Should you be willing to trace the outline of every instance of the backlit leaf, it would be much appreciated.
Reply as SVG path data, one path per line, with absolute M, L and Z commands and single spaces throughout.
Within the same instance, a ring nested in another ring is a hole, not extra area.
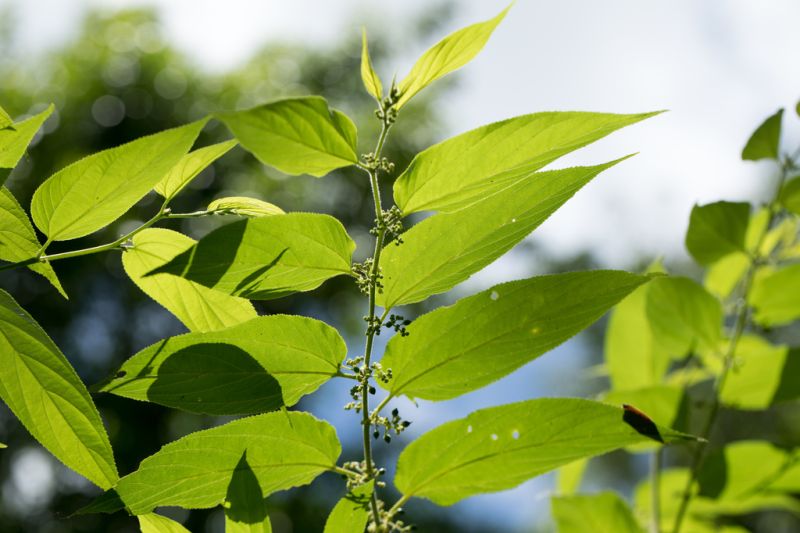
M 13 125 L 13 120 L 5 110 L 0 106 L 0 130 L 5 129 Z
M 765 326 L 776 326 L 786 324 L 800 318 L 800 264 L 794 264 L 772 271 L 763 270 L 756 275 L 749 296 L 749 302 L 755 309 L 754 317 L 757 322 Z
M 407 327 L 408 336 L 394 336 L 388 344 L 381 364 L 392 369 L 393 379 L 387 384 L 378 382 L 395 396 L 402 394 L 414 398 L 441 400 L 453 398 L 491 383 L 550 350 L 587 327 L 603 315 L 607 310 L 637 287 L 646 282 L 649 278 L 618 271 L 596 271 L 550 275 L 501 284 L 420 317 Z
M 546 398 L 526 401 L 477 411 L 465 418 L 446 423 L 424 434 L 406 447 L 399 457 L 396 485 L 404 495 L 427 498 L 440 505 L 449 505 L 472 495 L 511 488 L 529 479 L 576 460 L 597 455 L 653 438 L 643 434 L 623 419 L 625 415 L 623 409 L 594 401 L 572 398 Z M 686 435 L 658 426 L 653 426 L 664 443 L 690 439 Z
M 800 176 L 798 176 L 786 183 L 783 188 L 780 194 L 780 201 L 785 208 L 794 213 L 800 215 Z
M 358 163 L 356 148 L 356 128 L 352 121 L 340 111 L 329 108 L 324 98 L 316 96 L 278 100 L 244 111 L 219 113 L 217 117 L 226 124 L 245 149 L 252 153 L 263 163 L 274 167 L 288 174 L 307 174 L 320 177 L 338 168 Z
M 369 482 L 354 489 L 346 494 L 334 507 L 325 524 L 324 533 L 360 533 L 364 531 L 367 525 L 370 510 L 369 503 L 373 490 L 373 482 Z
M 520 116 L 477 128 L 437 144 L 418 154 L 409 166 L 394 183 L 394 200 L 404 214 L 427 210 L 451 212 L 467 206 L 528 177 L 532 171 L 538 170 L 562 156 L 598 140 L 619 129 L 650 117 L 658 113 L 626 115 L 577 112 L 546 112 Z
M 27 215 L 12 194 L 7 188 L 3 187 L 0 190 L 0 259 L 11 262 L 25 261 L 36 256 L 42 247 Z M 29 269 L 43 276 L 66 298 L 68 297 L 49 262 L 36 262 L 28 265 Z
M 800 398 L 800 353 L 785 346 L 776 346 L 755 335 L 744 335 L 737 344 L 735 355 L 735 366 L 728 374 L 723 388 L 720 393 L 721 400 L 725 405 L 741 409 L 765 409 L 774 403 Z
M 622 390 L 635 389 L 660 383 L 670 362 L 669 353 L 656 341 L 646 314 L 647 295 L 650 283 L 635 290 L 618 304 L 610 314 L 605 340 L 605 359 L 613 389 Z M 648 272 L 663 272 L 663 268 L 658 262 L 649 267 Z
M 224 505 L 225 511 L 225 533 L 272 533 L 271 521 L 267 513 L 266 503 L 257 477 L 247 459 L 246 453 L 244 453 L 232 475 L 227 491 Z
M 142 533 L 192 533 L 179 523 L 161 515 L 153 513 L 150 513 L 137 516 L 141 532 Z
M 45 110 L 34 116 L 13 125 L 13 127 L 6 127 L 0 130 L 0 168 L 10 169 L 15 167 L 24 154 L 26 149 L 37 132 L 45 121 L 53 113 L 54 107 L 51 103 Z
M 108 149 L 86 157 L 57 172 L 43 183 L 36 191 L 32 199 L 31 212 L 34 223 L 51 240 L 57 241 L 73 239 L 87 235 L 104 227 L 122 215 L 144 196 L 175 166 L 191 147 L 207 120 L 206 119 L 141 138 L 115 148 Z
M 617 494 L 613 492 L 602 492 L 597 494 L 553 497 L 551 501 L 554 520 L 556 524 L 558 533 L 583 533 L 591 531 L 593 533 L 644 533 L 644 529 L 638 524 L 628 504 Z
M 159 194 L 167 199 L 173 198 L 202 171 L 238 144 L 236 140 L 232 140 L 197 149 L 183 156 L 173 168 L 155 185 L 154 190 Z
M 783 109 L 781 109 L 773 115 L 769 117 L 756 129 L 747 142 L 742 152 L 742 160 L 778 159 L 780 143 Z
M 134 399 L 148 401 L 193 412 L 212 414 L 247 414 L 270 411 L 284 405 L 292 406 L 304 395 L 312 392 L 337 373 L 346 353 L 345 344 L 335 329 L 320 321 L 299 316 L 271 315 L 256 318 L 242 324 L 214 332 L 185 334 L 161 341 L 139 352 L 124 363 L 115 375 L 98 390 Z
M 19 306 L 8 293 L 0 290 L 0 397 L 34 437 L 55 456 L 66 465 L 102 488 L 107 489 L 114 485 L 118 478 L 113 455 L 108 438 L 97 410 L 84 385 L 70 364 L 54 343 L 28 313 Z
M 395 106 L 399 109 L 406 104 L 414 95 L 434 81 L 460 68 L 473 59 L 485 45 L 495 28 L 502 20 L 511 6 L 509 6 L 492 19 L 466 27 L 449 35 L 424 53 L 415 64 L 410 72 L 399 84 L 400 98 Z
M 690 220 L 685 242 L 687 249 L 697 262 L 703 265 L 709 265 L 731 253 L 745 252 L 745 241 L 750 215 L 750 205 L 746 203 L 738 203 L 722 201 L 701 206 L 695 205 L 691 213 Z
M 556 485 L 557 494 L 564 496 L 574 494 L 578 492 L 589 462 L 589 458 L 583 458 L 567 464 L 559 468 L 557 472 Z
M 747 272 L 751 264 L 750 257 L 744 253 L 732 253 L 718 260 L 708 267 L 704 281 L 704 287 L 710 292 L 723 300 L 729 297 Z
M 243 197 L 224 197 L 212 201 L 207 207 L 207 211 L 214 212 L 219 212 L 223 214 L 228 214 L 251 217 L 256 217 L 276 215 L 285 213 L 281 208 L 273 204 L 255 198 Z
M 701 496 L 717 499 L 734 499 L 756 493 L 769 488 L 770 483 L 793 463 L 791 455 L 764 441 L 740 441 L 726 445 L 724 449 L 710 454 L 699 471 L 698 478 Z
M 382 84 L 379 77 L 375 71 L 369 54 L 366 30 L 362 28 L 362 38 L 361 75 L 363 84 L 368 93 L 380 102 L 383 96 L 383 91 Z
M 148 228 L 135 235 L 133 239 L 133 246 L 125 250 L 122 256 L 122 261 L 125 271 L 134 283 L 144 292 L 175 315 L 190 331 L 212 331 L 241 323 L 257 316 L 252 304 L 248 300 L 217 291 L 181 277 L 165 274 L 145 275 L 150 271 L 166 264 L 179 255 L 194 246 L 196 241 L 180 233 L 160 228 Z
M 355 245 L 339 221 L 328 215 L 304 213 L 291 213 L 285 215 L 246 219 L 220 227 L 202 238 L 197 244 L 147 275 L 168 273 L 232 295 L 253 299 L 274 299 L 297 292 L 313 290 L 332 277 L 350 273 L 350 261 Z
M 404 244 L 400 246 L 387 246 L 382 257 L 384 292 L 378 295 L 378 303 L 386 308 L 421 301 L 431 295 L 447 291 L 493 261 L 511 248 L 537 227 L 584 185 L 602 171 L 614 165 L 617 161 L 592 167 L 580 167 L 530 174 L 527 178 L 484 200 L 460 211 L 432 216 L 415 225 L 403 235 Z
M 266 497 L 275 492 L 307 484 L 323 472 L 333 469 L 342 449 L 333 426 L 306 413 L 281 411 L 239 419 L 214 428 L 193 433 L 164 446 L 155 454 L 143 460 L 136 471 L 121 478 L 113 490 L 106 493 L 80 512 L 113 512 L 124 507 L 136 515 L 147 513 L 160 506 L 175 506 L 191 509 L 216 507 L 225 499 L 230 482 L 245 453 L 262 493 Z
M 655 341 L 674 357 L 680 357 L 696 349 L 716 349 L 721 338 L 723 313 L 720 302 L 696 282 L 684 277 L 663 277 L 652 282 L 648 288 L 646 308 L 646 313 Z

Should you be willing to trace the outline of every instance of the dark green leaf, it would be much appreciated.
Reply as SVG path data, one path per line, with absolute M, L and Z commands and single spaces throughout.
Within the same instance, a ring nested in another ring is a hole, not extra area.
M 707 266 L 730 254 L 740 252 L 746 252 L 745 241 L 750 215 L 750 204 L 721 201 L 701 206 L 695 205 L 691 213 L 690 220 L 685 242 L 687 249 L 697 262 Z
M 781 109 L 773 115 L 767 118 L 752 134 L 742 152 L 742 160 L 778 159 L 781 133 L 782 116 L 784 110 Z
M 346 353 L 345 344 L 335 329 L 317 320 L 297 316 L 274 315 L 255 318 L 242 324 L 218 331 L 186 334 L 161 341 L 143 350 L 126 361 L 114 376 L 98 390 L 134 399 L 148 401 L 193 412 L 212 414 L 249 414 L 273 410 L 284 405 L 291 406 L 303 396 L 312 392 L 337 373 Z
M 357 163 L 356 128 L 350 119 L 338 110 L 330 109 L 323 97 L 311 96 L 307 97 L 283 99 L 243 111 L 219 113 L 218 118 L 226 124 L 243 146 L 265 164 L 272 166 L 288 174 L 307 174 L 320 177 L 338 168 Z
M 34 437 L 55 456 L 66 465 L 102 488 L 107 489 L 115 484 L 118 478 L 111 446 L 97 410 L 80 378 L 59 349 L 28 313 L 18 305 L 7 292 L 0 290 L 0 397 Z
M 190 249 L 175 257 L 172 261 L 147 275 L 169 273 L 226 293 L 251 299 L 276 299 L 296 292 L 313 290 L 332 277 L 350 273 L 350 258 L 356 246 L 339 221 L 327 215 L 304 213 L 292 213 L 284 215 L 249 219 L 231 223 L 211 232 Z
M 225 503 L 225 533 L 272 533 L 271 521 L 267 513 L 266 503 L 257 477 L 247 460 L 246 451 L 242 456 L 233 473 L 227 491 Z
M 800 215 L 800 176 L 798 176 L 786 183 L 780 193 L 780 200 L 783 206 L 788 210 L 796 214 Z
M 395 396 L 402 394 L 414 398 L 437 400 L 449 399 L 479 388 L 504 376 L 557 346 L 593 323 L 618 301 L 646 281 L 647 277 L 616 271 L 595 271 L 550 275 L 501 284 L 420 317 L 407 327 L 408 337 L 394 336 L 388 344 L 382 364 L 393 371 L 393 379 L 387 384 L 378 382 Z

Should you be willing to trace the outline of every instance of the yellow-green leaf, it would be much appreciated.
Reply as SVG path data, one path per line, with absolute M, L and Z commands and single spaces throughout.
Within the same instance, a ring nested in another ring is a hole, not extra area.
M 352 121 L 340 111 L 329 108 L 324 98 L 316 96 L 282 99 L 247 110 L 221 113 L 216 115 L 232 131 L 244 148 L 251 152 L 262 162 L 288 174 L 309 174 L 316 177 L 320 177 L 338 168 L 355 164 L 358 160 L 356 142 L 356 128 Z
M 149 513 L 147 514 L 139 515 L 137 518 L 141 529 L 141 533 L 192 533 L 179 523 L 161 515 L 153 513 Z
M 66 465 L 102 488 L 107 489 L 116 483 L 118 476 L 111 447 L 99 414 L 86 388 L 64 355 L 31 316 L 5 291 L 0 290 L 0 397 L 34 437 L 57 458 Z
M 786 324 L 800 318 L 800 264 L 793 264 L 773 271 L 767 270 L 761 270 L 755 277 L 749 297 L 749 302 L 755 309 L 754 317 L 757 322 L 765 326 L 776 326 Z
M 686 248 L 696 261 L 702 265 L 708 265 L 732 253 L 746 252 L 745 242 L 750 216 L 750 204 L 741 202 L 737 203 L 721 201 L 701 206 L 695 205 L 692 210 L 688 229 L 685 240 Z
M 259 199 L 247 197 L 224 197 L 213 201 L 207 206 L 207 211 L 222 214 L 229 214 L 250 217 L 256 217 L 277 215 L 286 213 L 280 207 L 265 201 Z
M 383 96 L 383 91 L 382 84 L 379 77 L 375 71 L 372 64 L 369 53 L 366 29 L 362 29 L 362 44 L 361 67 L 361 75 L 364 86 L 368 93 L 380 102 Z
M 324 533 L 362 533 L 366 528 L 369 518 L 370 509 L 369 504 L 373 491 L 374 481 L 371 481 L 348 492 L 334 507 L 325 524 Z
M 644 530 L 636 520 L 628 504 L 617 494 L 613 492 L 608 491 L 589 495 L 579 495 L 555 497 L 551 499 L 553 516 L 558 533 L 644 533 Z
M 89 234 L 109 224 L 122 215 L 144 196 L 175 166 L 191 147 L 207 119 L 141 138 L 115 148 L 108 149 L 86 157 L 55 173 L 37 189 L 32 199 L 31 212 L 34 223 L 52 241 L 75 239 Z
M 471 25 L 455 32 L 446 37 L 428 50 L 420 57 L 406 77 L 400 82 L 398 87 L 400 94 L 396 107 L 400 109 L 418 92 L 434 81 L 460 68 L 470 61 L 482 50 L 496 27 L 503 19 L 511 6 L 509 6 L 492 19 Z
M 0 130 L 0 168 L 10 169 L 15 167 L 24 154 L 28 146 L 36 133 L 45 121 L 53 112 L 54 107 L 51 103 L 45 110 L 34 116 L 13 125 L 13 127 L 6 127 Z
M 166 199 L 172 199 L 202 171 L 239 143 L 232 140 L 197 149 L 183 156 L 177 164 L 155 185 L 154 190 Z
M 320 321 L 300 316 L 272 315 L 259 317 L 230 328 L 206 333 L 188 333 L 158 342 L 129 358 L 108 381 L 99 386 L 98 390 L 133 399 L 152 402 L 192 412 L 218 415 L 259 413 L 293 405 L 304 395 L 311 393 L 337 373 L 346 353 L 345 343 L 335 329 Z
M 42 247 L 27 215 L 12 194 L 7 188 L 3 187 L 0 190 L 0 259 L 11 262 L 21 262 L 35 257 Z M 67 295 L 50 263 L 46 262 L 34 262 L 27 267 L 47 279 L 60 294 L 67 299 Z
M 142 291 L 171 312 L 191 331 L 212 331 L 241 323 L 256 317 L 257 313 L 248 300 L 220 292 L 184 278 L 167 274 L 145 275 L 149 272 L 166 264 L 195 245 L 196 241 L 180 233 L 160 228 L 148 228 L 135 235 L 132 241 L 133 246 L 125 250 L 122 256 L 123 267 L 130 278 Z

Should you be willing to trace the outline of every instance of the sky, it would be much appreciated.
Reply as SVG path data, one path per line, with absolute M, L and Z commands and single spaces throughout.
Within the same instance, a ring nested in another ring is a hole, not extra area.
M 668 265 L 684 260 L 683 237 L 692 205 L 719 200 L 763 199 L 774 184 L 775 174 L 769 163 L 743 163 L 738 155 L 752 130 L 780 107 L 793 108 L 800 96 L 800 71 L 798 67 L 800 3 L 795 0 L 754 0 L 644 2 L 640 0 L 518 0 L 483 52 L 460 73 L 459 88 L 444 102 L 450 135 L 490 122 L 535 111 L 558 110 L 633 112 L 669 110 L 554 163 L 554 167 L 605 162 L 633 152 L 639 154 L 598 177 L 537 230 L 535 238 L 556 255 L 568 256 L 587 249 L 595 253 L 606 267 L 626 268 L 636 261 L 663 256 Z M 33 55 L 67 40 L 75 31 L 86 6 L 118 8 L 151 4 L 160 11 L 169 39 L 207 69 L 219 72 L 241 65 L 264 40 L 301 41 L 323 46 L 347 32 L 355 34 L 371 20 L 408 18 L 426 8 L 425 0 L 385 1 L 237 0 L 0 0 L 0 6 L 12 4 L 19 9 L 20 47 Z M 487 397 L 495 404 L 527 397 L 534 387 L 540 394 L 557 394 L 547 383 L 563 382 L 562 367 L 537 364 L 455 404 L 437 404 L 420 416 L 417 431 L 484 405 Z M 536 480 L 514 491 L 475 499 L 458 509 L 468 513 L 491 507 L 514 527 L 540 520 L 546 506 L 547 484 Z M 444 32 L 493 16 L 507 4 L 504 0 L 460 0 Z M 470 292 L 530 269 L 512 253 L 469 283 Z M 399 53 L 395 64 L 376 66 L 383 79 L 408 71 L 415 55 L 433 42 Z M 785 122 L 790 151 L 800 142 L 800 120 L 791 112 Z M 546 357 L 579 357 L 580 347 Z

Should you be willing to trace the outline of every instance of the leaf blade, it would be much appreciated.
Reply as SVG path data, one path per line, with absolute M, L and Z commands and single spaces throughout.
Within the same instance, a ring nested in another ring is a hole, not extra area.
M 513 487 L 528 479 L 583 457 L 589 457 L 649 439 L 623 420 L 624 412 L 618 407 L 576 398 L 547 398 L 521 402 L 477 411 L 465 418 L 446 423 L 424 434 L 405 448 L 399 457 L 396 485 L 405 496 L 424 497 L 440 505 L 449 505 L 474 494 L 498 491 Z M 658 426 L 661 439 L 667 443 L 692 438 Z
M 336 169 L 357 163 L 356 142 L 356 129 L 352 121 L 341 112 L 331 109 L 322 97 L 307 97 L 282 99 L 243 111 L 220 113 L 216 115 L 234 134 L 245 149 L 251 152 L 263 163 L 290 175 L 309 174 L 318 178 Z
M 211 332 L 189 333 L 161 341 L 139 352 L 126 361 L 112 378 L 98 387 L 100 391 L 142 401 L 148 401 L 196 413 L 223 415 L 260 413 L 295 404 L 303 396 L 311 393 L 337 373 L 346 353 L 345 343 L 335 329 L 320 321 L 304 317 L 285 315 L 271 315 L 259 317 L 232 327 Z
M 168 200 L 172 199 L 202 171 L 237 145 L 239 141 L 231 140 L 197 149 L 183 156 L 173 168 L 154 186 L 154 190 L 163 197 Z
M 454 305 L 437 309 L 417 319 L 407 329 L 408 337 L 394 336 L 389 342 L 381 363 L 392 370 L 393 377 L 388 383 L 378 382 L 394 396 L 403 394 L 413 398 L 432 400 L 446 400 L 479 388 L 508 374 L 560 344 L 592 323 L 629 292 L 648 281 L 647 277 L 616 271 L 593 271 L 551 275 L 504 283 L 458 301 Z
M 191 146 L 208 119 L 204 119 L 193 123 L 134 140 L 128 143 L 86 157 L 62 169 L 49 178 L 35 191 L 31 206 L 31 212 L 34 223 L 52 241 L 75 239 L 89 234 L 106 226 L 122 215 L 151 190 L 179 161 Z
M 587 531 L 591 531 L 595 533 L 644 533 L 644 530 L 636 520 L 629 506 L 617 493 L 609 491 L 588 495 L 578 495 L 554 497 L 551 501 L 554 520 L 557 526 L 558 533 L 581 533 Z
M 383 89 L 381 81 L 374 69 L 369 53 L 366 29 L 362 27 L 362 49 L 360 71 L 363 84 L 367 92 L 380 103 L 383 96 Z
M 324 533 L 344 533 L 363 532 L 367 525 L 369 518 L 369 501 L 372 495 L 374 488 L 374 481 L 371 481 L 354 489 L 346 494 L 335 506 L 328 517 L 325 524 Z
M 55 108 L 51 103 L 45 110 L 23 121 L 14 124 L 13 128 L 7 127 L 0 129 L 0 168 L 13 169 L 22 157 L 31 141 L 47 118 L 51 115 Z
M 741 156 L 743 160 L 778 159 L 781 131 L 782 118 L 784 110 L 780 109 L 774 114 L 769 117 L 756 129 L 748 140 L 742 152 Z
M 750 203 L 720 201 L 700 206 L 695 205 L 691 211 L 689 226 L 685 240 L 686 248 L 699 264 L 707 266 L 730 254 L 741 252 L 747 253 L 745 241 L 750 218 Z
M 118 477 L 110 444 L 98 412 L 85 387 L 68 361 L 53 342 L 29 314 L 22 309 L 7 292 L 0 290 L 0 344 L 4 345 L 0 353 L 0 396 L 32 435 L 60 461 L 102 488 L 107 489 L 117 481 Z
M 250 302 L 245 299 L 228 295 L 183 278 L 166 274 L 145 275 L 149 272 L 168 263 L 173 259 L 195 245 L 196 241 L 177 232 L 159 228 L 148 228 L 134 235 L 132 247 L 125 250 L 122 257 L 123 268 L 132 281 L 147 295 L 170 311 L 191 331 L 210 331 L 236 325 L 256 317 L 257 313 Z

